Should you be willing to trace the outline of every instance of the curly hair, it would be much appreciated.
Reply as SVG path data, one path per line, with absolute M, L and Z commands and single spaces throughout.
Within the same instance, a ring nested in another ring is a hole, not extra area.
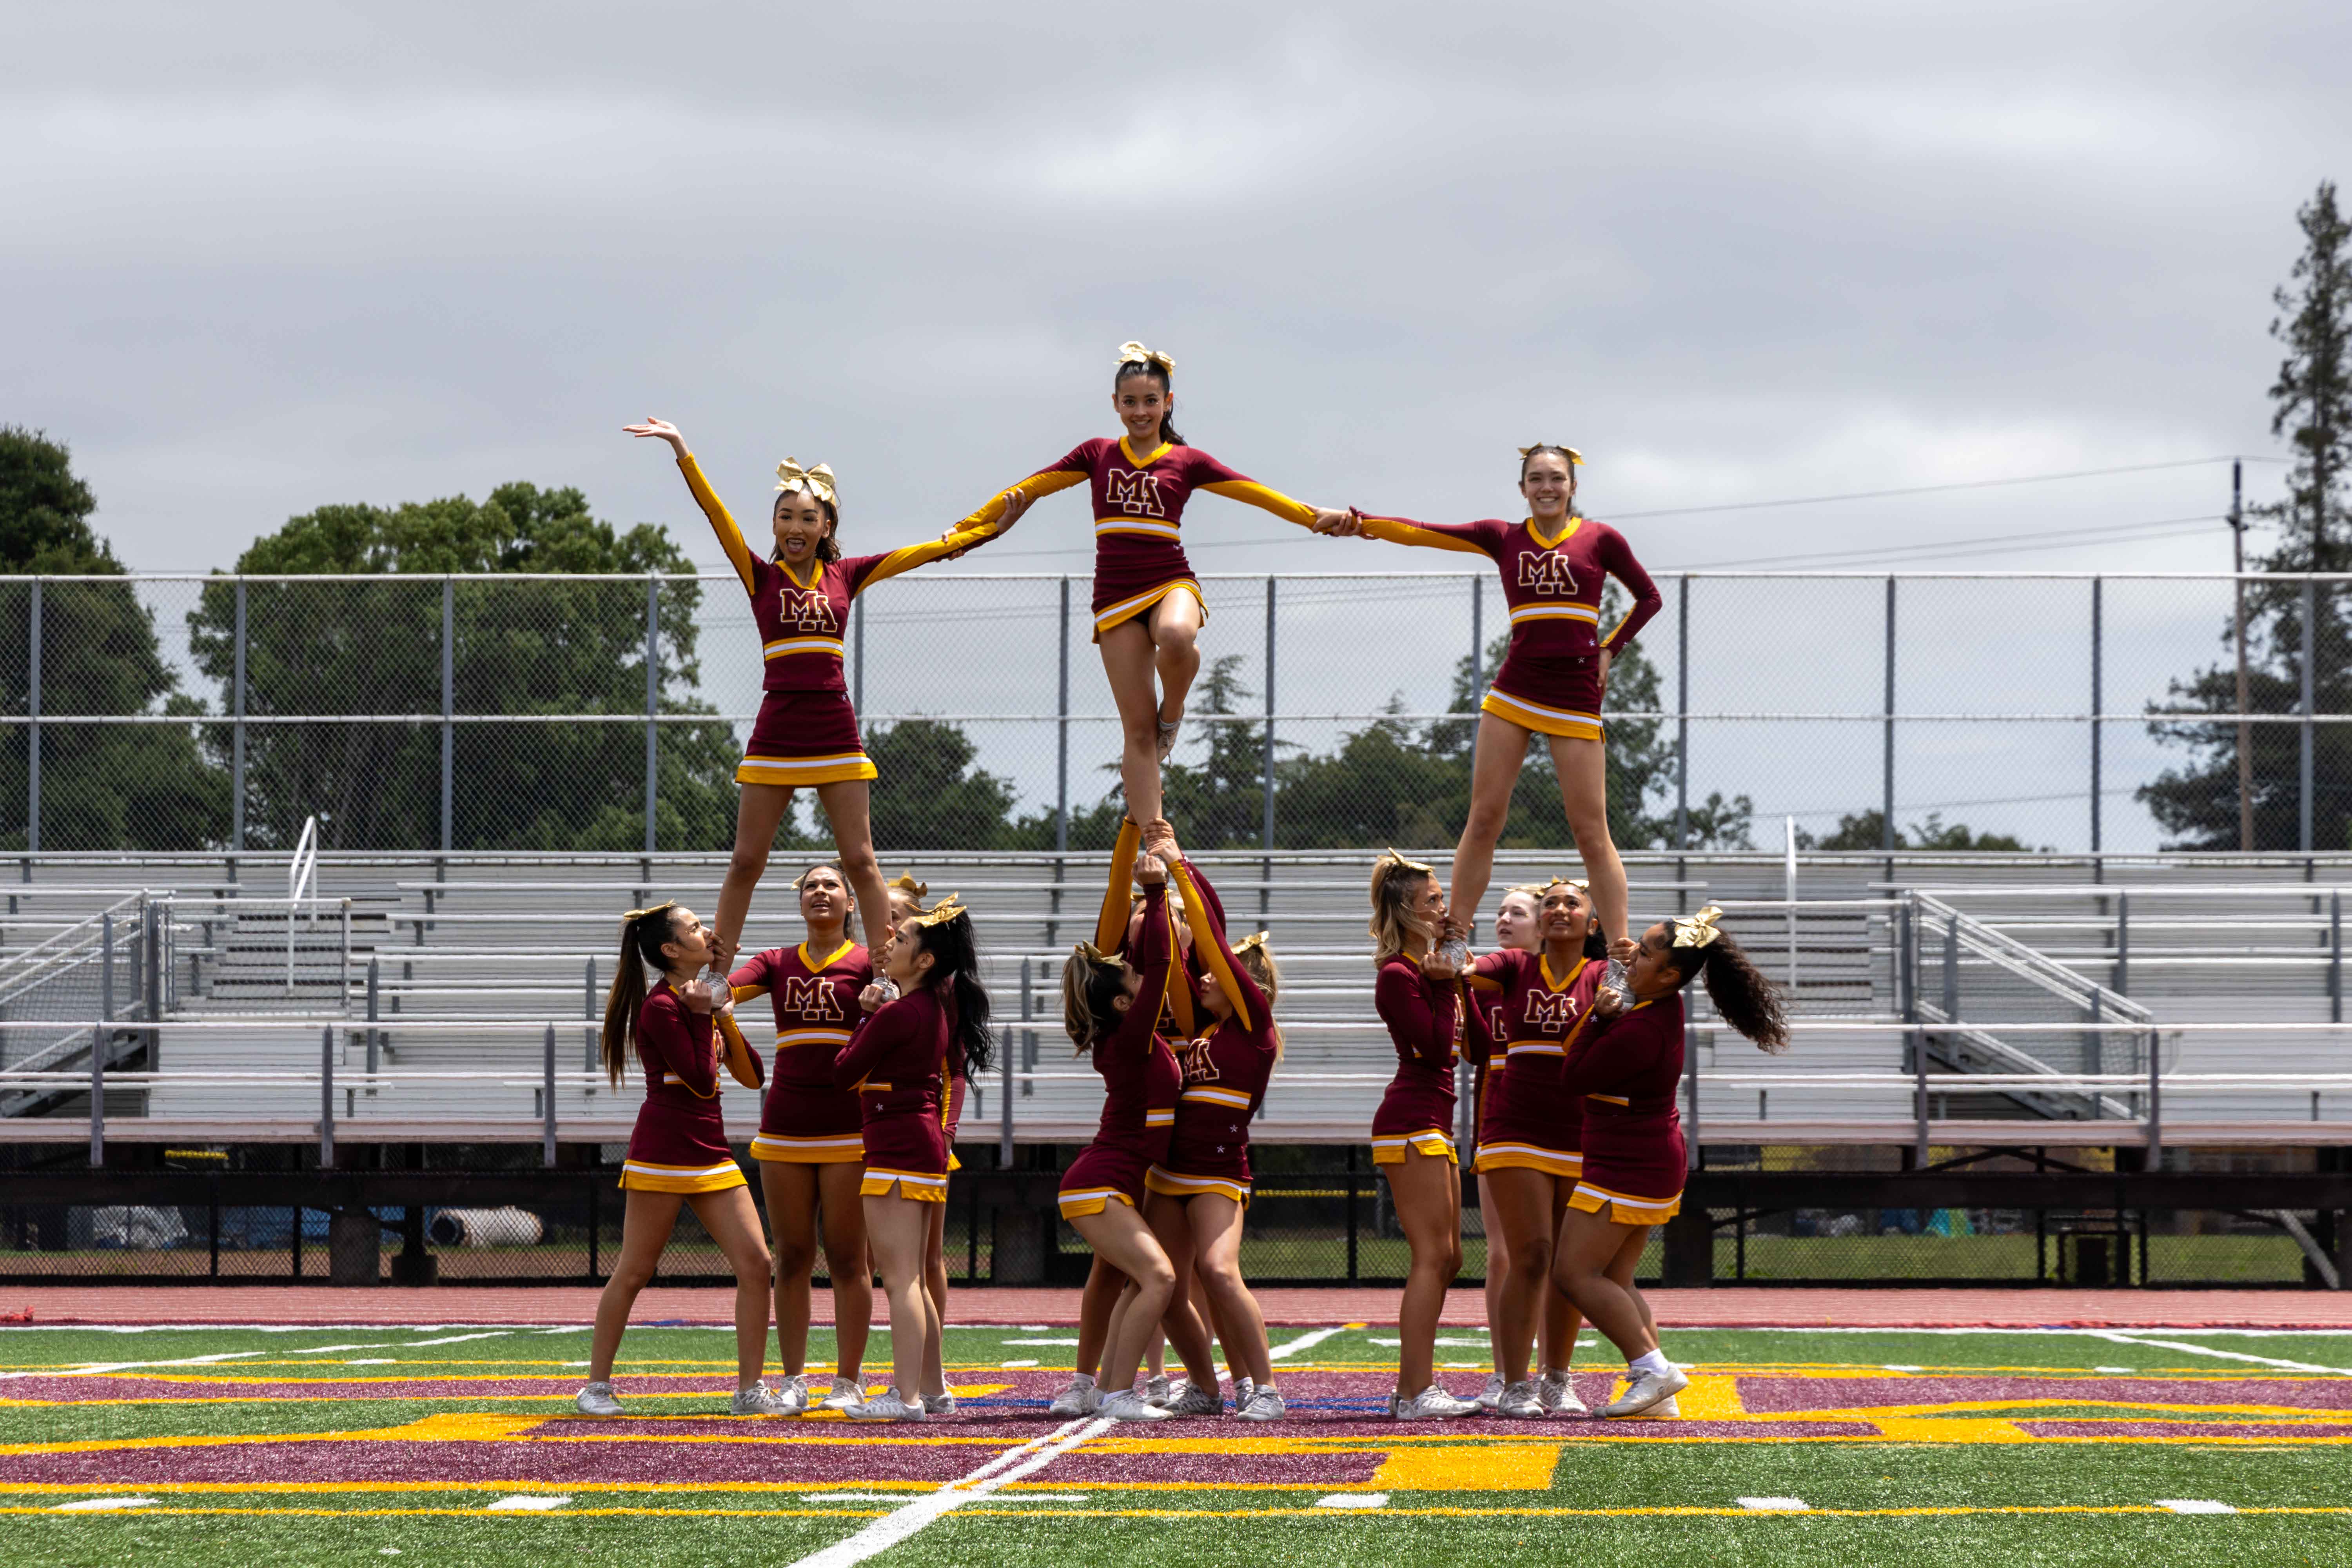
M 1682 985 L 1696 973 L 1703 973 L 1708 997 L 1726 1022 L 1768 1054 L 1784 1054 L 1790 1047 L 1784 995 L 1780 987 L 1759 969 L 1734 937 L 1726 931 L 1704 947 L 1675 947 L 1668 949 L 1668 961 Z

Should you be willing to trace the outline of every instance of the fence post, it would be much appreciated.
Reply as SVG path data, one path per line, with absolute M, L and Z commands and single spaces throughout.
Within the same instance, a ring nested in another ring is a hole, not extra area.
M 1786 903 L 1786 930 L 1788 958 L 1788 993 L 1790 1001 L 1793 1004 L 1797 992 L 1799 970 L 1798 930 L 1796 906 L 1798 880 L 1797 847 L 1793 817 L 1784 817 L 1784 897 Z
M 1690 577 L 1686 574 L 1679 580 L 1677 600 L 1677 719 L 1675 847 L 1679 853 L 1688 846 L 1689 727 L 1689 619 Z
M 93 1024 L 90 1050 L 89 1095 L 89 1164 L 93 1169 L 104 1165 L 104 1125 L 103 1095 L 105 1044 L 103 1024 Z
M 2148 1088 L 2146 1167 L 2150 1170 L 2160 1169 L 2161 1147 L 2160 1083 L 2161 1037 L 2151 1032 L 2148 1036 Z
M 1946 919 L 1942 988 L 1942 1008 L 1947 1023 L 1957 1023 L 1959 1018 L 1958 979 L 1958 942 L 1956 914 L 1948 912 Z
M 43 582 L 36 576 L 30 589 L 28 690 L 28 726 L 26 847 L 29 855 L 37 855 L 40 849 L 41 800 L 41 721 L 43 616 Z
M 543 1042 L 542 1093 L 542 1164 L 552 1169 L 556 1163 L 557 1121 L 556 1094 L 556 1030 L 551 1021 L 546 1026 Z
M 1913 1029 L 1912 1033 L 1915 1084 L 1915 1169 L 1924 1168 L 1928 1161 L 1929 1136 L 1927 1078 L 1924 1030 Z
M 319 1162 L 320 1169 L 331 1169 L 334 1163 L 334 1119 L 332 1027 L 329 1026 L 321 1028 L 321 1114 L 320 1127 L 320 1148 Z
M 2090 748 L 2090 848 L 2095 856 L 2102 852 L 2102 808 L 2103 728 L 2098 716 L 2104 711 L 2103 696 L 2104 637 L 2103 632 L 2103 577 L 2092 578 L 2091 627 L 2092 631 Z
M 1265 600 L 1265 722 L 1263 764 L 1263 847 L 1270 854 L 1275 847 L 1276 835 L 1275 732 L 1276 631 L 1276 578 L 1270 574 L 1266 579 Z M 1261 913 L 1265 908 L 1262 896 Z M 1270 881 L 1270 869 L 1265 879 Z
M 1034 1016 L 1031 960 L 1025 957 L 1022 961 L 1020 973 L 1021 1018 L 1025 1026 Z M 1025 1026 L 1022 1031 L 1020 1052 L 1023 1068 L 1026 1069 L 1034 1067 L 1034 1031 Z M 1024 1095 L 1034 1095 L 1034 1083 L 1024 1080 L 1019 1090 Z M 1011 1117 L 1008 1094 L 1008 1106 L 1004 1113 L 1007 1122 Z
M 1014 1109 L 1017 1042 L 1022 1037 L 1022 1031 L 1008 1027 L 1005 1031 L 1002 1046 L 999 1168 L 1009 1169 L 1013 1163 L 1014 1141 Z M 1027 994 L 1026 979 L 1028 959 L 1023 961 L 1024 1001 Z
M 2342 949 L 2342 910 L 2340 890 L 2332 890 L 2330 894 L 2330 952 L 2328 984 L 2332 1022 L 2341 1023 L 2343 1018 Z
M 454 577 L 446 575 L 443 582 L 441 656 L 442 705 L 439 819 L 440 823 L 440 846 L 445 854 L 454 849 Z
M 111 1022 L 114 1016 L 114 921 L 111 912 L 101 915 L 100 991 L 100 1019 Z
M 2314 663 L 2315 600 L 2314 581 L 2306 574 L 2301 586 L 2301 661 L 2298 776 L 2298 847 L 2307 855 L 2313 848 L 2314 812 Z
M 366 983 L 366 1017 L 371 1026 L 366 1030 L 365 1069 L 371 1080 L 365 1093 L 372 1098 L 377 1095 L 378 1089 L 373 1080 L 381 1068 L 381 1032 L 373 1026 L 380 1017 L 380 959 L 370 957 Z
M 161 1023 L 163 1010 L 163 972 L 164 964 L 162 939 L 163 921 L 161 906 L 150 900 L 144 904 L 142 914 L 143 930 L 142 946 L 144 956 L 143 983 L 143 1011 L 152 1026 L 147 1036 L 147 1070 L 160 1073 Z
M 1883 849 L 1891 854 L 1896 846 L 1895 816 L 1895 732 L 1896 647 L 1895 638 L 1896 578 L 1890 574 L 1885 584 L 1883 773 Z
M 2112 988 L 2120 994 L 2129 995 L 2129 897 L 2126 889 L 2118 891 L 2116 898 L 2116 960 L 2114 969 Z
M 646 636 L 646 726 L 644 809 L 645 851 L 650 857 L 656 848 L 656 716 L 660 678 L 658 652 L 658 597 L 660 579 L 657 574 L 647 574 Z
M 231 846 L 233 856 L 241 854 L 246 847 L 246 816 L 247 612 L 247 582 L 240 575 L 234 584 L 234 643 L 232 685 L 232 797 Z M 231 875 L 234 879 L 236 861 L 233 858 Z

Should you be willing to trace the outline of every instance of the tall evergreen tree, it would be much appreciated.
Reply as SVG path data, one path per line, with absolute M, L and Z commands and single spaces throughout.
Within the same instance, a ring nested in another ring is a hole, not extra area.
M 2283 499 L 2249 510 L 2278 529 L 2278 545 L 2254 567 L 2273 573 L 2343 573 L 2352 568 L 2352 236 L 2331 180 L 2296 215 L 2305 245 L 2286 285 L 2275 290 L 2271 334 L 2287 349 L 2272 388 L 2273 432 L 2288 439 L 2294 454 Z M 2158 721 L 2149 727 L 2158 741 L 2191 751 L 2194 763 L 2165 773 L 2137 792 L 2177 848 L 2229 849 L 2239 847 L 2237 725 Z M 2300 584 L 2265 584 L 2248 587 L 2247 655 L 2251 711 L 2284 714 L 2299 710 L 2304 676 L 2304 593 Z M 2256 849 L 2294 849 L 2301 844 L 2300 737 L 2296 725 L 2252 724 L 2252 809 Z M 2352 711 L 2352 636 L 2344 590 L 2323 583 L 2311 593 L 2311 679 L 2316 712 Z M 2314 726 L 2313 847 L 2343 848 L 2352 842 L 2352 735 L 2344 725 Z M 2234 660 L 2171 683 L 2169 708 L 2229 713 L 2236 706 Z

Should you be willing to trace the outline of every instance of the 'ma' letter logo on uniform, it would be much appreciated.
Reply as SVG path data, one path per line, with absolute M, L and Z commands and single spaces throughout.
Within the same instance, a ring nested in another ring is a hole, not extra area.
M 837 634 L 839 628 L 827 596 L 821 590 L 801 591 L 786 589 L 780 594 L 780 614 L 785 628 L 805 632 Z
M 837 993 L 834 985 L 821 977 L 784 977 L 784 1010 L 807 1020 L 838 1021 L 843 1016 Z
M 1149 473 L 1125 470 L 1113 468 L 1106 475 L 1106 506 L 1123 510 L 1128 515 L 1165 516 L 1158 492 L 1156 477 Z
M 1577 586 L 1575 578 L 1565 558 L 1554 552 L 1528 552 L 1519 556 L 1519 585 L 1533 588 L 1538 595 L 1574 595 Z
M 1575 997 L 1568 994 L 1554 995 L 1530 992 L 1528 995 L 1527 1022 L 1544 1033 L 1556 1034 L 1564 1030 L 1573 1020 L 1576 1009 Z

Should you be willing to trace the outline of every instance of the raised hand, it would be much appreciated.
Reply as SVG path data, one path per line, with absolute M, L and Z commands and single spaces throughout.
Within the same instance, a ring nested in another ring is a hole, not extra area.
M 1598 991 L 1593 1007 L 1593 1015 L 1604 1019 L 1612 1018 L 1623 1010 L 1624 999 L 1622 994 L 1614 988 L 1604 986 Z
M 1420 962 L 1421 970 L 1424 976 L 1432 980 L 1449 981 L 1457 977 L 1459 972 L 1450 959 L 1445 956 L 1442 945 L 1433 945 L 1423 956 Z
M 710 986 L 699 980 L 695 980 L 677 989 L 677 995 L 689 1011 L 698 1016 L 708 1016 L 714 1011 L 716 1001 Z
M 681 432 L 673 424 L 649 416 L 644 423 L 625 426 L 625 432 L 637 437 L 652 437 L 665 440 L 681 456 L 688 451 Z
M 1359 515 L 1351 509 L 1316 508 L 1313 531 L 1335 537 L 1360 536 L 1364 531 Z
M 1155 853 L 1146 852 L 1139 855 L 1136 862 L 1133 873 L 1135 879 L 1145 886 L 1161 886 L 1167 881 L 1167 867 Z
M 879 982 L 867 984 L 859 994 L 860 1008 L 866 1013 L 874 1013 L 891 999 Z
M 1182 857 L 1171 823 L 1163 817 L 1154 819 L 1143 828 L 1142 847 L 1160 859 L 1164 865 L 1181 860 Z

